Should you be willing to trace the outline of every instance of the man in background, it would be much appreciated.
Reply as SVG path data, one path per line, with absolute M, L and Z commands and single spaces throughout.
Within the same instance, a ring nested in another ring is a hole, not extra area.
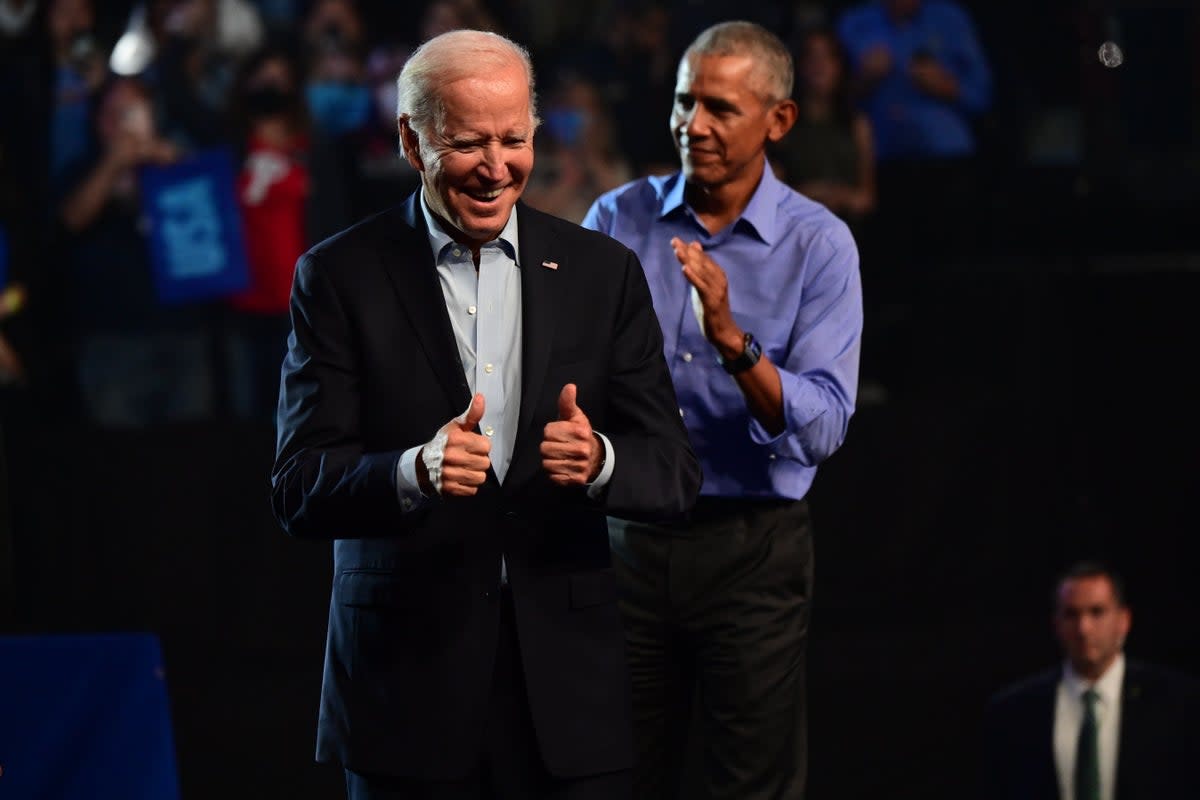
M 1002 691 L 992 699 L 985 717 L 983 795 L 990 800 L 1119 800 L 1200 797 L 1200 737 L 1195 720 L 1200 719 L 1200 692 L 1194 680 L 1158 667 L 1126 659 L 1123 648 L 1133 620 L 1122 581 L 1111 569 L 1096 563 L 1081 563 L 1069 569 L 1058 581 L 1055 594 L 1054 629 L 1065 660 L 1061 666 Z

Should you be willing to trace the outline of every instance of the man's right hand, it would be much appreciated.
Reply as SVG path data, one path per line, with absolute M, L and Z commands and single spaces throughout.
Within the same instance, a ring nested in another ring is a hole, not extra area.
M 485 401 L 483 394 L 477 393 L 464 417 L 453 419 L 440 429 L 439 435 L 444 433 L 446 438 L 443 450 L 440 495 L 445 496 L 472 496 L 485 481 L 490 464 L 490 440 L 475 430 L 484 413 Z M 418 483 L 423 494 L 432 497 L 438 493 L 430 479 L 424 457 L 424 447 L 416 459 Z

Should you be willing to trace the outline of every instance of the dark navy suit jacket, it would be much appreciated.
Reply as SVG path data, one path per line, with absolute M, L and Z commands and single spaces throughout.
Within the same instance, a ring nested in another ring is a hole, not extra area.
M 506 560 L 536 736 L 551 774 L 567 777 L 627 768 L 632 761 L 629 685 L 605 515 L 664 520 L 687 512 L 700 489 L 700 470 L 685 433 L 663 352 L 661 333 L 641 267 L 632 252 L 613 240 L 521 205 L 518 212 L 523 313 L 522 393 L 513 458 L 503 486 L 491 475 L 476 497 L 441 499 L 402 514 L 393 477 L 402 451 L 423 443 L 471 402 L 419 206 L 415 195 L 400 207 L 377 215 L 314 247 L 298 262 L 292 300 L 293 331 L 283 369 L 272 499 L 276 516 L 292 536 L 334 540 L 335 563 L 316 755 L 362 772 L 442 780 L 460 778 L 477 765 L 500 616 L 497 594 L 501 553 Z M 557 396 L 568 381 L 578 384 L 578 404 L 614 447 L 615 469 L 602 497 L 589 500 L 583 488 L 557 488 L 543 475 L 539 450 L 544 426 L 557 418 Z
M 1200 725 L 1200 696 L 1196 680 L 1166 669 L 1128 660 L 1123 684 L 1115 800 L 1167 800 L 1200 797 Z M 985 715 L 982 795 L 989 800 L 1060 800 L 1052 744 L 1057 688 L 1062 669 L 1054 669 L 1000 692 L 992 699 Z

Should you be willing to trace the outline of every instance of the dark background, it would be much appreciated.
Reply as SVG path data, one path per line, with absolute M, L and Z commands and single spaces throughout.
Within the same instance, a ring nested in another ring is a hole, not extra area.
M 1194 501 L 1200 443 L 1195 384 L 1200 243 L 1196 230 L 1200 75 L 1200 15 L 1191 2 L 976 2 L 970 7 L 993 67 L 997 102 L 979 124 L 983 168 L 976 199 L 985 226 L 979 241 L 925 287 L 903 336 L 864 338 L 864 366 L 887 376 L 887 401 L 859 409 L 844 447 L 823 468 L 810 496 L 816 521 L 817 579 L 810 651 L 811 798 L 970 797 L 981 712 L 990 693 L 1058 659 L 1049 627 L 1049 594 L 1055 573 L 1076 558 L 1103 556 L 1125 573 L 1135 617 L 1127 653 L 1200 673 L 1200 629 L 1191 585 L 1199 552 Z M 331 567 L 329 546 L 287 540 L 271 517 L 267 500 L 274 434 L 269 426 L 226 420 L 132 432 L 97 431 L 54 413 L 37 392 L 5 388 L 3 426 L 11 541 L 0 539 L 0 599 L 8 595 L 7 624 L 22 633 L 151 630 L 163 640 L 184 797 L 337 797 L 341 774 L 311 761 Z M 1075 156 L 1052 159 L 1034 145 L 1040 120 L 1065 108 L 1081 122 Z M 1118 70 L 1104 70 L 1094 53 L 1117 24 L 1127 63 Z M 727 3 L 675 2 L 672 9 L 697 23 L 730 16 Z M 375 19 L 404 25 L 403 4 L 363 3 Z

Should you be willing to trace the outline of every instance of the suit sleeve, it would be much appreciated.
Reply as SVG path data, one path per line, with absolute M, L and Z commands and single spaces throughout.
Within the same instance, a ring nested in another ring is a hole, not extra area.
M 309 252 L 298 261 L 292 293 L 291 310 L 293 328 L 283 366 L 277 420 L 277 454 L 272 476 L 272 506 L 276 517 L 290 535 L 306 538 L 338 538 L 392 535 L 400 533 L 405 523 L 394 478 L 401 452 L 363 452 L 360 429 L 360 374 L 353 342 L 353 328 L 331 280 L 322 269 L 317 256 Z
M 603 500 L 606 513 L 620 517 L 649 520 L 665 520 L 682 516 L 693 506 L 701 484 L 701 470 L 680 417 L 678 403 L 663 352 L 663 338 L 642 268 L 632 251 L 626 250 L 620 306 L 615 319 L 608 383 L 608 417 L 605 431 L 612 443 L 617 463 Z

